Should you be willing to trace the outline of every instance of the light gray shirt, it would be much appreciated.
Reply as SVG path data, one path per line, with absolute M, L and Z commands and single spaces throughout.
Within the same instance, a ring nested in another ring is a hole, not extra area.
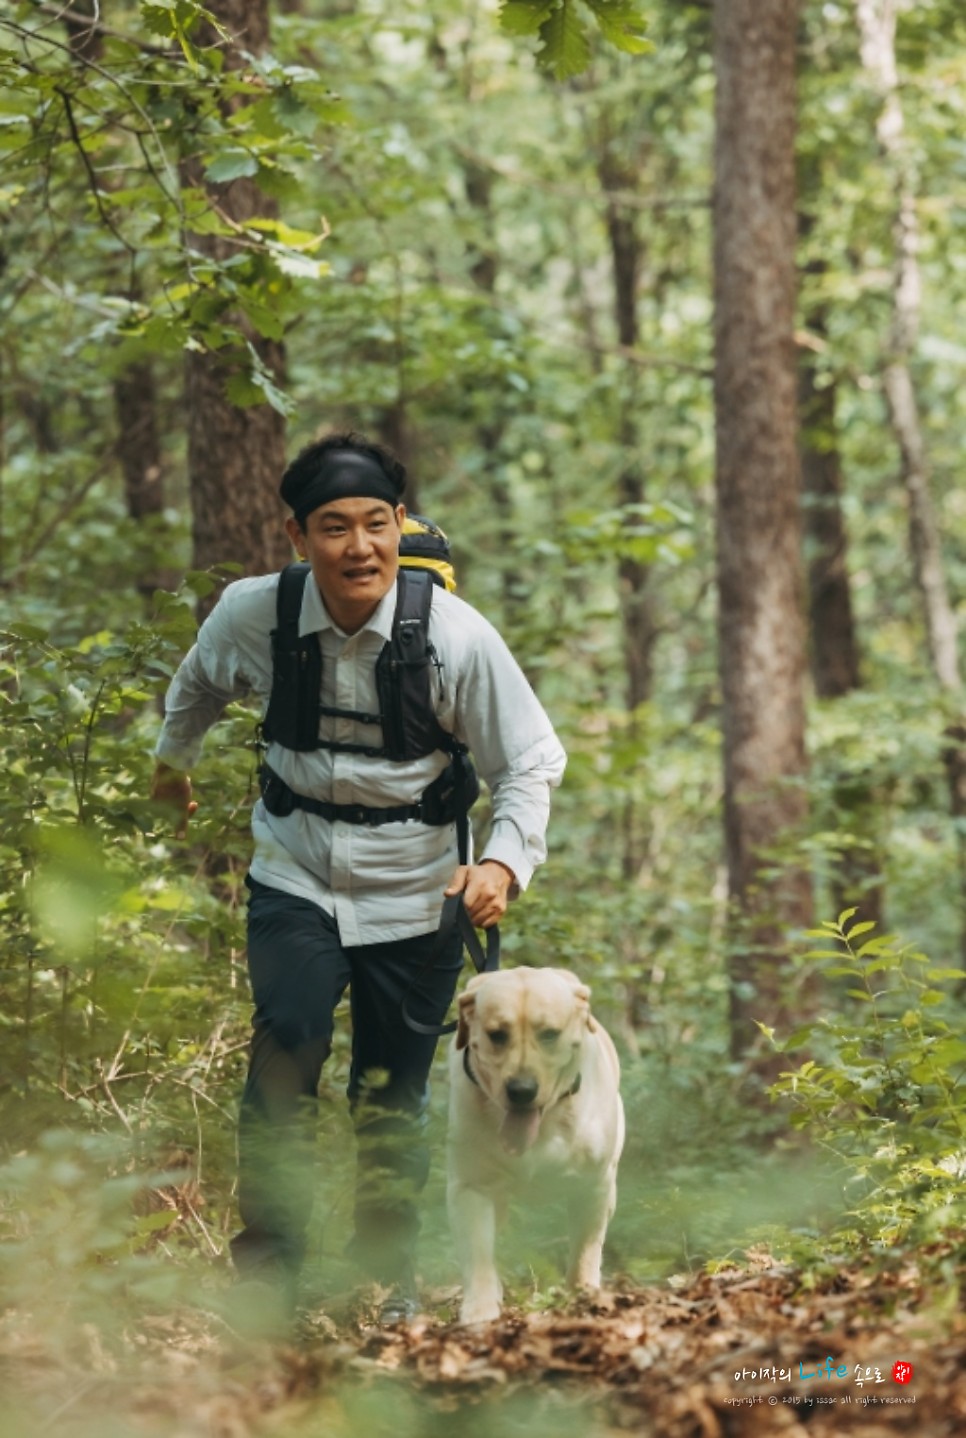
M 480 859 L 498 860 L 512 870 L 521 890 L 544 858 L 551 789 L 560 783 L 567 759 L 546 714 L 500 635 L 479 613 L 455 595 L 435 589 L 428 635 L 440 662 L 432 680 L 436 712 L 442 727 L 467 744 L 492 796 L 492 829 Z M 329 821 L 299 809 L 283 819 L 269 813 L 260 799 L 254 805 L 252 877 L 272 887 L 313 900 L 336 919 L 343 942 L 350 946 L 428 933 L 438 926 L 442 895 L 458 861 L 455 825 L 429 826 L 415 820 L 371 826 Z M 272 684 L 270 632 L 276 626 L 277 573 L 230 583 L 203 626 L 169 687 L 156 757 L 178 769 L 194 767 L 206 733 L 230 701 L 253 693 L 266 705 Z M 322 801 L 382 807 L 415 803 L 449 760 L 441 751 L 407 763 L 325 749 L 299 753 L 271 743 L 265 758 L 292 790 Z M 394 584 L 362 630 L 347 636 L 331 619 L 311 573 L 303 594 L 299 634 L 318 632 L 323 657 L 322 706 L 378 714 L 374 663 L 391 634 L 397 592 Z M 381 729 L 349 719 L 322 717 L 320 738 L 381 747 Z

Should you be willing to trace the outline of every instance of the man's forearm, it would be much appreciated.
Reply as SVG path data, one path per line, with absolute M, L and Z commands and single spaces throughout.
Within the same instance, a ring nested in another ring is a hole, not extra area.
M 204 672 L 196 645 L 188 654 L 176 673 L 166 694 L 164 723 L 155 749 L 156 758 L 171 769 L 186 771 L 193 767 L 198 757 L 205 734 L 217 721 L 236 694 L 213 685 Z

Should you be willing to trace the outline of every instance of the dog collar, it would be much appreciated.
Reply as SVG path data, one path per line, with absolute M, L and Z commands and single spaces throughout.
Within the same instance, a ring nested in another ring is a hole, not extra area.
M 464 1072 L 468 1078 L 475 1086 L 480 1087 L 478 1080 L 472 1071 L 469 1061 L 469 1047 L 464 1049 L 463 1066 Z M 560 1096 L 559 1101 L 574 1096 L 579 1092 L 582 1082 L 582 1074 L 578 1070 L 573 1083 L 568 1091 Z
M 480 1087 L 479 1082 L 471 1070 L 469 1062 L 469 1047 L 464 1049 L 463 1069 L 466 1075 L 475 1086 Z

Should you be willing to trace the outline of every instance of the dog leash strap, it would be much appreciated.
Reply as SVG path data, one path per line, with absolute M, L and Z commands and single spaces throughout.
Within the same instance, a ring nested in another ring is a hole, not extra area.
M 486 948 L 482 945 L 476 930 L 465 909 L 462 893 L 447 897 L 444 901 L 435 943 L 429 959 L 421 973 L 429 971 L 435 964 L 454 930 L 458 928 L 464 946 L 468 951 L 477 972 L 492 972 L 499 968 L 500 956 L 500 937 L 498 927 L 494 925 L 486 931 Z M 454 1032 L 458 1026 L 455 1020 L 441 1025 L 427 1025 L 412 1017 L 409 1008 L 409 1001 L 415 981 L 403 999 L 402 1011 L 405 1024 L 414 1032 L 427 1035 L 440 1036 Z
M 458 927 L 465 946 L 478 973 L 494 971 L 500 967 L 500 937 L 498 925 L 494 925 L 486 930 L 486 948 L 481 944 L 477 931 L 467 913 L 462 894 L 460 893 L 445 900 L 441 915 L 440 932 L 449 933 L 454 926 Z

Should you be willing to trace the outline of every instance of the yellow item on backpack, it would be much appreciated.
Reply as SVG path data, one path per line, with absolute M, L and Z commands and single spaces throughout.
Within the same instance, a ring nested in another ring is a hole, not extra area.
M 400 564 L 409 568 L 422 569 L 429 572 L 434 582 L 450 592 L 455 592 L 457 586 L 448 538 L 437 525 L 425 517 L 408 513 L 402 528 L 399 550 Z

